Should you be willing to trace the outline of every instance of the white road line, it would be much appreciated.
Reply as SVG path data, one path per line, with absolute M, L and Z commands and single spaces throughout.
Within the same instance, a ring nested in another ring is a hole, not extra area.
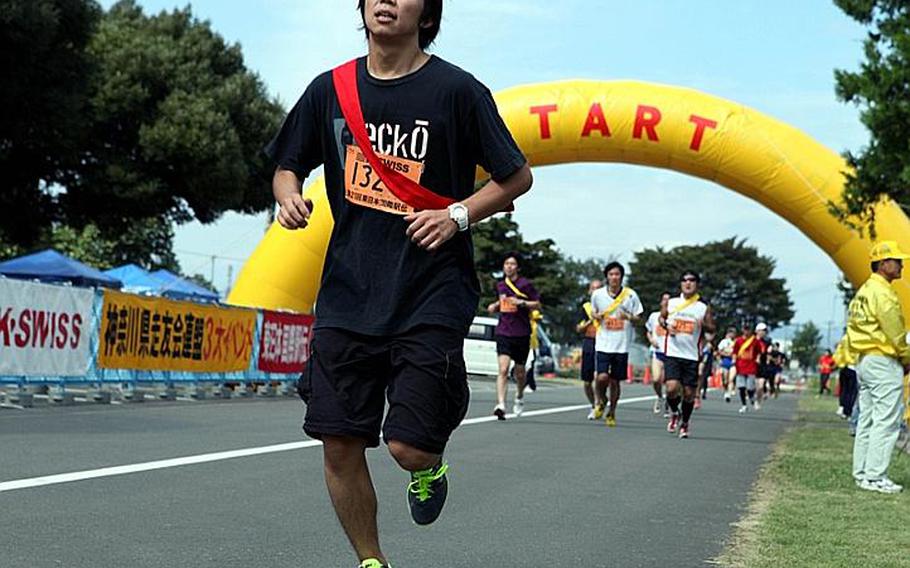
M 318 440 L 303 441 L 190 456 L 96 469 L 0 482 L 0 492 L 11 491 L 65 483 L 176 467 L 258 455 L 297 450 L 322 445 Z M 586 404 L 527 411 L 523 413 L 523 418 L 576 411 L 591 408 Z M 492 415 L 465 419 L 461 426 L 497 421 L 497 417 Z M 652 395 L 619 400 L 619 404 L 625 404 L 652 400 L 656 397 Z M 513 419 L 515 414 L 510 414 L 506 416 Z

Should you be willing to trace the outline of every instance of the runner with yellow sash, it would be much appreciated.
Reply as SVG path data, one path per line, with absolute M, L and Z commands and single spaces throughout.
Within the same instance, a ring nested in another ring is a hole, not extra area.
M 758 373 L 758 358 L 764 351 L 764 343 L 755 336 L 753 328 L 749 323 L 743 326 L 743 335 L 736 339 L 733 346 L 734 362 L 736 369 L 736 386 L 739 392 L 741 404 L 740 413 L 745 413 L 748 409 L 746 398 L 748 394 L 749 406 L 758 411 L 761 407 L 756 399 L 756 377 Z
M 591 405 L 591 409 L 588 415 L 589 420 L 595 420 L 595 405 L 594 390 L 592 385 L 595 378 L 595 338 L 601 322 L 594 315 L 593 306 L 589 300 L 583 304 L 582 309 L 583 317 L 576 326 L 576 332 L 583 334 L 581 362 L 581 378 L 585 395 Z M 588 286 L 588 297 L 602 287 L 602 281 L 593 279 Z
M 503 266 L 504 279 L 496 284 L 498 298 L 487 307 L 489 314 L 500 313 L 499 321 L 495 333 L 499 366 L 497 380 L 497 401 L 493 414 L 503 421 L 506 417 L 506 403 L 509 369 L 513 368 L 517 391 L 513 406 L 513 412 L 516 417 L 522 414 L 524 407 L 523 399 L 527 376 L 526 365 L 530 349 L 537 346 L 537 323 L 543 317 L 540 313 L 540 297 L 530 280 L 519 275 L 520 259 L 516 253 L 511 253 L 504 259 Z
M 653 406 L 653 412 L 658 415 L 663 411 L 665 418 L 669 418 L 669 409 L 666 404 L 663 391 L 665 374 L 664 373 L 666 356 L 664 351 L 665 347 L 667 331 L 659 322 L 660 318 L 660 310 L 650 313 L 645 325 L 648 340 L 650 344 L 650 360 L 652 379 L 652 386 L 657 397 Z M 658 305 L 662 305 L 669 300 L 672 295 L 668 292 L 663 292 L 660 297 Z
M 665 343 L 665 376 L 667 403 L 671 410 L 667 430 L 671 433 L 678 433 L 679 438 L 684 439 L 689 437 L 689 422 L 695 406 L 698 384 L 698 366 L 704 333 L 714 331 L 715 326 L 710 307 L 701 300 L 698 290 L 700 278 L 695 271 L 684 271 L 680 277 L 681 294 L 662 304 L 660 323 L 667 331 Z
M 594 317 L 600 322 L 595 341 L 595 366 L 597 375 L 594 395 L 595 399 L 594 419 L 598 419 L 604 414 L 607 397 L 607 387 L 610 386 L 609 409 L 606 416 L 606 426 L 614 427 L 616 423 L 615 413 L 620 395 L 621 382 L 627 379 L 629 346 L 631 342 L 632 322 L 638 321 L 644 310 L 637 294 L 630 288 L 623 286 L 624 268 L 619 262 L 610 262 L 603 270 L 608 285 L 593 292 L 591 300 Z

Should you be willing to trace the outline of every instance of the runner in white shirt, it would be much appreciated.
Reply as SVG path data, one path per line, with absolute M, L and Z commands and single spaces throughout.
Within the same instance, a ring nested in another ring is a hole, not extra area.
M 657 396 L 653 408 L 654 414 L 659 414 L 663 409 L 668 418 L 668 412 L 663 395 L 664 373 L 664 363 L 665 359 L 664 348 L 666 330 L 659 324 L 660 310 L 650 313 L 645 325 L 648 340 L 650 344 L 650 361 L 654 392 Z M 668 301 L 671 295 L 668 291 L 661 294 L 659 306 Z
M 692 415 L 698 382 L 698 363 L 703 332 L 714 332 L 715 326 L 710 307 L 699 299 L 698 288 L 700 277 L 693 271 L 685 271 L 681 276 L 681 295 L 671 299 L 661 306 L 660 324 L 668 331 L 665 346 L 666 359 L 665 366 L 665 376 L 667 400 L 671 410 L 671 416 L 667 428 L 668 432 L 675 433 L 679 429 L 679 438 L 689 438 L 689 421 Z M 682 418 L 680 422 L 680 385 L 682 385 Z
M 632 322 L 639 321 L 643 308 L 638 296 L 631 288 L 623 287 L 624 268 L 619 262 L 610 262 L 604 269 L 607 286 L 597 290 L 592 295 L 591 300 L 594 316 L 601 321 L 595 340 L 596 362 L 596 391 L 597 405 L 595 409 L 595 417 L 603 416 L 607 385 L 610 387 L 610 407 L 606 417 L 606 425 L 613 428 L 616 424 L 615 414 L 620 394 L 620 383 L 627 378 L 628 356 L 632 333 Z
M 718 344 L 718 352 L 721 358 L 722 377 L 725 402 L 729 403 L 736 387 L 735 386 L 736 369 L 733 360 L 733 350 L 737 332 L 736 327 L 728 327 L 725 336 Z

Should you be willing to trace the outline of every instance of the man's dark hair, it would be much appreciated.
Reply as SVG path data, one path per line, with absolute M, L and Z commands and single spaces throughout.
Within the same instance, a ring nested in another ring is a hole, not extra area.
M 872 262 L 871 263 L 871 272 L 873 273 L 877 273 L 879 269 L 881 261 L 874 261 Z
M 619 269 L 622 278 L 624 278 L 625 271 L 623 265 L 618 262 L 614 261 L 609 263 L 604 267 L 603 272 L 604 276 L 606 277 L 609 271 L 615 269 Z
M 442 14 L 443 0 L 424 0 L 424 7 L 420 19 L 419 37 L 418 41 L 420 49 L 425 50 L 432 44 L 439 32 Z M 363 25 L 362 27 L 368 40 L 370 32 L 366 25 L 365 14 L 365 0 L 358 0 L 358 9 L 361 14 Z M 432 24 L 426 27 L 422 25 L 428 22 Z
M 692 270 L 685 270 L 680 276 L 680 281 L 682 281 L 686 276 L 690 276 L 694 277 L 696 283 L 700 283 L 700 275 L 696 272 Z
M 519 268 L 522 266 L 522 260 L 521 256 L 518 252 L 512 251 L 503 256 L 502 263 L 503 263 L 510 258 L 513 258 L 516 262 Z

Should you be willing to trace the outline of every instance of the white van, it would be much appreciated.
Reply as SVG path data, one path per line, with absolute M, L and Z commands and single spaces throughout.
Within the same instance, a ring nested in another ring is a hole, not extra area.
M 479 375 L 496 376 L 498 372 L 498 360 L 496 352 L 495 331 L 499 319 L 492 317 L 475 316 L 464 342 L 464 356 L 467 373 L 471 375 Z M 555 372 L 555 363 L 552 353 L 552 344 L 541 326 L 538 326 L 539 349 L 535 359 L 535 353 L 531 351 L 528 358 L 527 366 L 536 365 L 536 373 Z

